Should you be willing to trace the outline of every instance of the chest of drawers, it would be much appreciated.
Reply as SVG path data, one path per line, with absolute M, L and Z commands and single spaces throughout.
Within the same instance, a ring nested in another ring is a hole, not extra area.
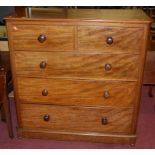
M 17 129 L 19 137 L 41 138 L 51 138 L 61 140 L 81 140 L 112 143 L 127 143 L 131 144 L 135 143 L 136 137 L 136 127 L 139 109 L 140 95 L 147 43 L 150 20 L 142 11 L 138 10 L 84 10 L 78 9 L 76 10 L 68 10 L 64 18 L 56 18 L 54 14 L 52 18 L 32 18 L 11 16 L 6 18 L 7 27 L 9 42 L 12 69 L 15 93 L 16 107 L 17 111 L 18 127 Z

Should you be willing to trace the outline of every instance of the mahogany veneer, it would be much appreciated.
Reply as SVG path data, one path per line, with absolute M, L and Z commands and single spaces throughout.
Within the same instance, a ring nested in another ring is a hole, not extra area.
M 12 69 L 15 92 L 16 105 L 18 122 L 18 137 L 43 138 L 52 138 L 62 140 L 83 140 L 113 143 L 127 143 L 131 144 L 135 143 L 136 137 L 136 129 L 140 100 L 140 96 L 148 36 L 148 33 L 151 21 L 141 10 L 97 10 L 83 9 L 71 10 L 66 11 L 64 16 L 56 16 L 55 13 L 48 18 L 26 17 L 12 16 L 6 17 L 7 28 L 9 39 L 9 43 Z

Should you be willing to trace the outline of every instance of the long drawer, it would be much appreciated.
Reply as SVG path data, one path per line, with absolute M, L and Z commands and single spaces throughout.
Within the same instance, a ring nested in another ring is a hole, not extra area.
M 15 59 L 16 71 L 17 75 L 35 77 L 68 77 L 91 78 L 110 79 L 136 80 L 138 76 L 139 60 L 139 55 L 135 55 L 121 54 L 123 55 L 115 54 L 82 54 L 70 52 L 57 52 L 53 53 L 47 52 L 27 52 L 21 51 L 23 52 L 16 52 L 15 55 Z
M 69 105 L 73 105 L 94 106 L 108 106 L 129 107 L 133 107 L 134 103 L 135 94 L 136 90 L 136 82 L 127 82 L 105 81 L 80 80 L 70 79 L 49 79 L 29 78 L 25 78 L 21 77 L 17 79 L 18 88 L 17 86 L 20 101 L 26 103 L 41 103 L 48 104 Z
M 82 26 L 78 27 L 78 47 L 80 51 L 86 51 L 84 52 L 91 51 L 97 51 L 113 53 L 121 53 L 119 52 L 126 53 L 138 53 L 140 52 L 143 39 L 143 29 L 139 28 L 114 27 L 110 27 L 92 26 Z
M 47 105 L 27 104 L 22 104 L 21 107 L 21 124 L 23 128 L 32 129 L 36 129 L 49 130 L 47 129 L 58 131 L 76 131 L 89 132 L 116 133 L 129 134 L 131 129 L 131 125 L 133 114 L 133 109 L 123 108 L 107 108 L 109 107 L 103 108 L 98 108 L 69 106 L 51 106 Z
M 74 27 L 72 26 L 51 26 L 53 25 L 47 26 L 43 25 L 45 26 L 37 25 L 39 26 L 33 25 L 13 25 L 12 28 L 12 32 L 14 48 L 16 50 L 32 50 L 30 51 L 36 50 L 41 51 L 43 52 L 44 50 L 49 51 L 58 51 L 56 50 L 64 51 L 73 50 L 74 48 Z

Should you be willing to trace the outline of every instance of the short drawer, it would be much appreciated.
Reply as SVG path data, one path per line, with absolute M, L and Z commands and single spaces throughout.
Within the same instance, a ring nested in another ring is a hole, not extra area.
M 73 50 L 74 48 L 74 27 L 72 26 L 48 26 L 30 25 L 15 25 L 12 27 L 13 45 L 14 49 L 17 50 L 32 50 L 30 51 L 36 50 L 44 52 L 44 50 L 49 51 L 55 51 L 59 50 L 60 51 L 64 51 Z
M 107 27 L 87 26 L 79 26 L 78 31 L 78 47 L 80 51 L 90 52 L 91 51 L 96 51 L 112 53 L 121 53 L 119 52 L 126 53 L 139 53 L 142 45 L 143 37 L 143 29 L 141 28 L 137 28 L 117 27 Z
M 22 51 L 24 52 L 16 52 L 15 55 L 15 62 L 17 74 L 22 76 L 39 77 L 76 77 L 80 78 L 109 79 L 114 79 L 133 80 L 137 80 L 138 76 L 139 62 L 139 55 L 117 54 L 82 54 L 70 52 L 57 52 L 53 53 L 49 52 L 26 52 Z
M 17 79 L 18 87 L 18 93 L 20 101 L 26 103 L 42 103 L 47 104 L 68 105 L 101 106 L 110 106 L 129 107 L 133 107 L 136 89 L 136 82 L 125 82 L 103 81 L 82 80 L 68 79 L 50 79 L 28 78 L 22 78 L 22 77 Z
M 36 129 L 51 130 L 62 131 L 78 131 L 89 132 L 116 133 L 129 134 L 131 131 L 131 126 L 133 114 L 133 109 L 123 108 L 100 108 L 82 107 L 68 106 L 70 107 L 64 106 L 50 106 L 46 105 L 28 104 L 22 104 L 21 107 L 21 123 L 23 128 Z

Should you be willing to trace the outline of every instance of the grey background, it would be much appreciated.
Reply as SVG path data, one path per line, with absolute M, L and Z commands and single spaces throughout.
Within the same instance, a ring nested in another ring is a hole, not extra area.
M 0 22 L 3 22 L 3 18 L 8 15 L 14 12 L 14 6 L 0 6 Z

